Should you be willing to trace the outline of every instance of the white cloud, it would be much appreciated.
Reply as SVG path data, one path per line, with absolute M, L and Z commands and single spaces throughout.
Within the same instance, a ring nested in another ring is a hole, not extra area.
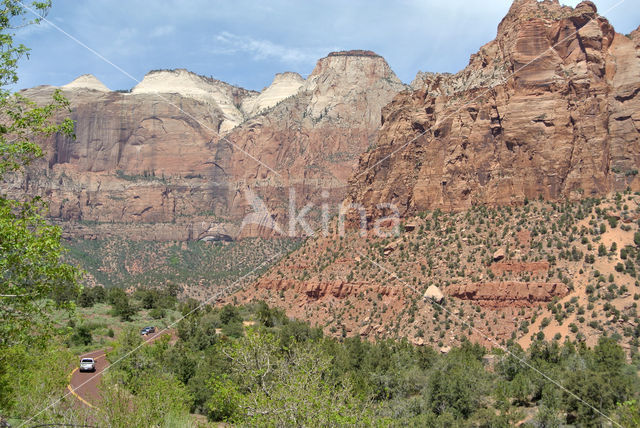
M 149 36 L 152 38 L 157 38 L 167 36 L 173 34 L 175 31 L 175 27 L 172 25 L 165 25 L 154 28 L 150 33 Z
M 250 54 L 254 60 L 259 61 L 260 60 L 275 59 L 288 64 L 297 64 L 313 62 L 322 56 L 335 49 L 327 48 L 298 48 L 285 46 L 277 44 L 265 39 L 255 39 L 249 36 L 240 36 L 226 31 L 220 33 L 214 37 L 215 43 L 212 49 L 212 53 L 219 54 L 231 55 L 244 52 Z

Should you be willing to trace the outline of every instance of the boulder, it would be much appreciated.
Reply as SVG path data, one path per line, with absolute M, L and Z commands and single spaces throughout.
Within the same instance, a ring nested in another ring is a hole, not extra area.
M 496 263 L 497 262 L 504 259 L 505 257 L 505 253 L 504 249 L 500 248 L 493 254 L 493 259 Z
M 429 299 L 436 302 L 437 303 L 441 303 L 444 298 L 444 296 L 440 289 L 436 286 L 432 285 L 427 288 L 427 289 L 424 295 L 425 300 Z
M 395 242 L 390 243 L 384 248 L 383 253 L 385 256 L 388 255 L 396 249 L 398 245 L 398 241 L 393 241 Z
M 372 328 L 371 325 L 366 325 L 362 327 L 359 332 L 360 336 L 368 336 L 371 331 Z
M 424 339 L 420 337 L 416 337 L 411 340 L 411 343 L 416 346 L 424 346 Z

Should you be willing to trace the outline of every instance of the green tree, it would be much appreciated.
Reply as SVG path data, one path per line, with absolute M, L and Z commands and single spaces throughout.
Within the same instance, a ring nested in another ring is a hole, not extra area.
M 85 325 L 78 325 L 75 329 L 70 339 L 71 343 L 75 345 L 89 345 L 93 340 L 90 328 Z
M 531 373 L 522 372 L 517 374 L 510 384 L 509 390 L 511 395 L 515 400 L 516 404 L 521 405 L 525 405 L 528 403 L 531 396 L 533 392 L 533 387 L 532 383 L 530 379 Z
M 141 303 L 143 308 L 148 309 L 152 309 L 157 306 L 156 305 L 158 299 L 157 292 L 154 290 L 144 290 L 142 293 Z
M 0 375 L 0 415 L 4 416 L 8 414 L 25 419 L 33 417 L 36 409 L 42 409 L 44 403 L 54 402 L 60 398 L 60 393 L 67 385 L 70 364 L 77 363 L 77 358 L 66 349 L 56 346 L 41 347 L 37 352 L 33 352 L 33 347 L 22 344 L 14 346 L 6 351 L 3 356 L 7 361 L 11 362 Z M 38 420 L 52 420 L 51 413 L 59 413 L 61 409 L 54 408 L 42 413 Z M 3 393 L 7 390 L 11 393 Z
M 259 301 L 257 304 L 256 316 L 261 324 L 266 327 L 274 327 L 278 323 L 282 323 L 288 319 L 282 310 L 277 308 L 271 308 L 263 301 Z
M 449 412 L 461 417 L 468 418 L 480 404 L 480 400 L 487 389 L 486 373 L 481 363 L 475 355 L 460 348 L 452 351 L 447 355 L 443 367 L 434 368 L 428 387 L 428 394 L 431 410 L 438 415 Z
M 292 343 L 285 352 L 280 348 L 277 338 L 270 333 L 249 330 L 245 336 L 221 351 L 231 362 L 231 378 L 236 387 L 227 383 L 223 383 L 224 391 L 218 391 L 214 402 L 218 410 L 224 402 L 225 409 L 239 407 L 242 415 L 239 425 L 246 424 L 253 426 L 342 426 L 358 424 L 366 425 L 370 418 L 363 399 L 354 393 L 347 379 L 331 381 L 331 358 L 317 342 Z
M 146 372 L 144 376 L 137 376 L 135 382 L 135 393 L 120 386 L 117 381 L 117 377 L 106 376 L 101 385 L 102 403 L 98 412 L 98 425 L 119 428 L 150 426 L 194 426 L 189 420 L 189 410 L 193 400 L 183 384 L 178 381 L 171 375 L 159 372 Z
M 105 302 L 106 298 L 106 293 L 104 287 L 100 286 L 96 286 L 89 289 L 90 290 L 93 297 L 95 303 L 101 303 Z
M 91 307 L 94 305 L 95 301 L 95 297 L 93 293 L 92 294 L 91 289 L 84 288 L 80 294 L 77 299 L 77 304 L 82 307 L 86 308 Z
M 166 312 L 165 309 L 157 308 L 153 308 L 153 309 L 149 311 L 149 315 L 154 319 L 161 319 L 165 317 L 166 316 Z
M 220 320 L 223 325 L 236 322 L 242 322 L 242 318 L 237 308 L 233 305 L 227 304 L 221 309 L 220 316 Z
M 209 420 L 218 421 L 232 422 L 242 417 L 241 407 L 243 396 L 239 391 L 235 383 L 226 376 L 213 376 L 208 383 L 209 387 L 213 392 L 207 403 Z
M 598 343 L 594 349 L 595 359 L 599 369 L 608 373 L 616 373 L 620 371 L 625 364 L 625 354 L 622 348 L 614 339 L 605 337 L 600 337 Z
M 601 243 L 598 248 L 598 255 L 601 257 L 607 255 L 607 250 L 604 244 L 602 243 Z
M 601 413 L 608 415 L 615 410 L 618 403 L 623 403 L 632 399 L 637 396 L 639 383 L 636 371 L 631 367 L 626 365 L 624 350 L 611 338 L 601 337 L 596 347 L 591 351 L 585 351 L 584 356 L 589 365 L 584 369 L 568 371 L 566 385 L 568 390 L 576 395 L 564 394 L 565 407 L 569 414 L 568 420 L 573 419 L 579 426 L 599 426 L 606 421 Z
M 231 322 L 222 326 L 222 333 L 226 336 L 237 338 L 242 336 L 244 333 L 244 328 L 242 322 Z
M 57 330 L 51 317 L 53 308 L 73 309 L 73 304 L 64 297 L 74 297 L 79 293 L 78 270 L 60 260 L 63 249 L 60 243 L 61 232 L 59 228 L 49 225 L 44 218 L 47 206 L 40 198 L 23 194 L 10 197 L 6 192 L 7 186 L 0 185 L 0 321 L 0 377 L 7 373 L 8 365 L 12 364 L 9 349 L 15 346 L 44 344 Z M 36 141 L 57 133 L 73 136 L 73 122 L 68 119 L 57 121 L 57 112 L 68 111 L 69 103 L 57 90 L 50 101 L 47 105 L 38 105 L 19 95 L 11 93 L 7 86 L 18 82 L 17 69 L 18 61 L 28 53 L 29 49 L 14 41 L 15 29 L 20 26 L 35 24 L 40 20 L 27 18 L 28 13 L 23 3 L 16 0 L 1 0 L 0 5 L 0 182 L 4 184 L 9 175 L 19 174 L 21 170 L 43 154 Z M 32 9 L 44 15 L 50 6 L 50 1 L 24 2 Z M 0 383 L 0 397 L 10 395 L 10 386 Z
M 637 400 L 631 400 L 623 403 L 618 403 L 616 411 L 614 417 L 620 425 L 627 427 L 635 427 L 640 426 L 640 408 L 638 405 Z
M 124 297 L 126 298 L 127 297 L 125 291 L 120 288 L 110 288 L 107 294 L 107 302 L 112 305 L 115 305 L 118 300 Z
M 109 303 L 112 305 L 112 312 L 114 316 L 119 316 L 122 321 L 130 321 L 137 311 L 135 306 L 131 304 L 129 296 L 122 289 L 114 288 L 109 291 L 108 298 Z
M 136 308 L 130 303 L 129 298 L 125 296 L 126 297 L 121 297 L 114 303 L 113 308 L 113 313 L 117 316 L 119 316 L 122 321 L 131 321 L 132 317 L 136 314 Z

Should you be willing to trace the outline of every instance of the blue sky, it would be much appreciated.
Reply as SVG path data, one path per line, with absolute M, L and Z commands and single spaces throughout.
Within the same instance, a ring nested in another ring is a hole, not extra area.
M 32 49 L 29 59 L 20 63 L 20 81 L 15 89 L 43 84 L 62 85 L 85 73 L 94 74 L 111 89 L 131 89 L 150 69 L 183 68 L 250 89 L 260 90 L 269 84 L 276 72 L 295 71 L 305 76 L 311 72 L 317 60 L 333 50 L 370 49 L 383 56 L 402 81 L 409 83 L 418 71 L 457 72 L 468 63 L 469 56 L 495 37 L 497 26 L 510 7 L 511 0 L 383 0 L 278 0 L 262 1 L 228 0 L 224 1 L 202 0 L 55 0 L 47 19 L 131 75 L 132 79 L 49 24 L 45 23 L 19 30 L 17 39 Z M 640 9 L 636 0 L 595 0 L 597 7 L 612 23 L 618 32 L 627 34 L 640 25 Z M 560 3 L 575 6 L 578 0 L 566 0 Z M 615 9 L 606 11 L 619 3 Z

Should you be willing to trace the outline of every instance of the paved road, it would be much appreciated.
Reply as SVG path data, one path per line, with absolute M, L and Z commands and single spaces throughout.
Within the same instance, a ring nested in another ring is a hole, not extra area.
M 96 372 L 80 372 L 78 367 L 74 368 L 70 375 L 69 383 L 67 388 L 75 397 L 83 405 L 94 408 L 100 399 L 100 395 L 99 386 L 103 372 L 110 366 L 105 355 L 111 348 L 93 351 L 83 354 L 78 357 L 78 363 L 81 358 L 94 358 L 96 361 Z M 171 330 L 153 334 L 145 337 L 145 344 L 151 343 L 161 337 L 167 335 L 171 335 L 172 341 L 176 339 L 175 335 L 175 331 Z
M 102 372 L 110 365 L 106 358 L 106 352 L 109 350 L 99 350 L 80 355 L 78 361 L 82 358 L 90 357 L 96 360 L 96 372 L 80 372 L 77 366 L 72 372 L 69 381 L 68 389 L 80 402 L 89 407 L 95 407 L 92 403 L 96 403 L 99 398 L 99 390 L 98 386 L 102 376 Z

